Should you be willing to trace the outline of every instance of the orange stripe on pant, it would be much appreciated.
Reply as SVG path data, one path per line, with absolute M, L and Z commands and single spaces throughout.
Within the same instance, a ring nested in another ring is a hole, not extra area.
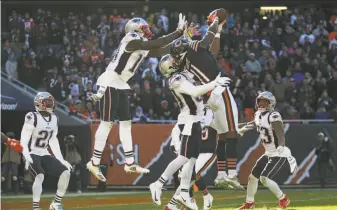
M 204 165 L 199 171 L 196 175 L 196 179 L 198 180 L 199 179 L 201 175 L 208 166 L 213 162 L 216 157 L 216 154 L 213 154 L 211 157 Z
M 223 92 L 223 94 L 225 101 L 227 117 L 228 119 L 227 118 L 228 126 L 230 131 L 235 131 L 235 128 L 233 120 L 234 119 L 233 115 L 231 102 L 228 94 L 227 89 Z

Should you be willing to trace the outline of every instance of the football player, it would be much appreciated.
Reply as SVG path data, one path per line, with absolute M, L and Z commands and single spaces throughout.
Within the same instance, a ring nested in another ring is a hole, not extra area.
M 237 154 L 236 150 L 237 140 L 240 136 L 238 132 L 238 111 L 236 103 L 230 91 L 229 87 L 224 87 L 218 86 L 215 90 L 208 94 L 207 99 L 207 103 L 214 112 L 214 122 L 212 126 L 217 132 L 219 136 L 218 149 L 217 155 L 218 159 L 218 175 L 215 181 L 215 184 L 221 186 L 232 186 L 233 188 L 242 190 L 244 189 L 240 184 L 237 175 L 236 167 L 237 161 Z M 170 53 L 174 59 L 174 67 L 180 69 L 185 69 L 193 75 L 195 80 L 200 82 L 201 84 L 205 84 L 215 79 L 220 71 L 225 75 L 218 63 L 214 55 L 217 55 L 219 50 L 221 30 L 226 21 L 219 23 L 218 17 L 214 13 L 209 16 L 210 25 L 205 36 L 199 41 L 195 40 L 181 39 L 175 40 L 172 45 Z M 228 168 L 228 176 L 226 171 Z
M 168 44 L 183 34 L 185 26 L 185 16 L 179 13 L 179 20 L 177 30 L 172 33 L 154 40 L 150 40 L 152 36 L 148 23 L 143 18 L 134 18 L 128 21 L 125 27 L 126 34 L 121 42 L 105 72 L 98 78 L 97 83 L 99 87 L 97 94 L 93 94 L 93 99 L 99 101 L 100 118 L 101 122 L 96 132 L 95 137 L 94 151 L 91 160 L 87 163 L 87 167 L 96 178 L 103 182 L 107 181 L 99 167 L 101 158 L 106 142 L 106 140 L 115 120 L 119 119 L 119 132 L 120 140 L 122 144 L 125 157 L 125 163 L 124 170 L 129 173 L 149 173 L 149 170 L 138 166 L 134 159 L 131 131 L 131 118 L 129 100 L 127 92 L 130 88 L 128 81 L 137 71 L 143 60 L 147 57 L 158 57 L 167 54 L 169 50 Z
M 57 137 L 58 131 L 58 117 L 54 114 L 55 100 L 51 94 L 47 92 L 40 92 L 35 96 L 34 103 L 36 112 L 30 112 L 26 114 L 24 124 L 21 133 L 21 144 L 23 148 L 23 152 L 22 153 L 25 160 L 25 169 L 30 171 L 34 178 L 34 182 L 32 187 L 33 197 L 33 209 L 35 210 L 39 209 L 39 205 L 45 173 L 49 175 L 59 177 L 55 199 L 52 202 L 49 207 L 50 210 L 62 210 L 61 201 L 66 192 L 70 177 L 70 173 L 72 166 L 66 161 L 64 159 L 62 155 Z M 53 154 L 52 156 L 48 150 L 48 146 Z
M 286 208 L 290 202 L 286 194 L 284 194 L 278 185 L 272 178 L 281 171 L 286 171 L 293 174 L 296 171 L 297 167 L 296 159 L 291 155 L 291 151 L 285 145 L 285 136 L 283 122 L 280 113 L 274 110 L 276 100 L 272 93 L 266 91 L 261 93 L 260 93 L 256 99 L 256 110 L 254 121 L 251 128 L 256 127 L 260 137 L 261 143 L 264 146 L 265 152 L 257 161 L 248 179 L 247 193 L 246 202 L 239 208 L 240 210 L 247 209 L 253 209 L 255 205 L 254 197 L 257 191 L 258 184 L 259 180 L 266 187 L 278 198 L 278 208 Z
M 153 202 L 158 205 L 161 205 L 161 200 L 162 188 L 170 176 L 171 176 L 183 166 L 181 174 L 181 182 L 180 187 L 181 191 L 176 200 L 185 206 L 191 209 L 197 209 L 195 204 L 191 198 L 190 199 L 189 191 L 193 168 L 199 155 L 200 148 L 202 140 L 201 137 L 201 121 L 204 115 L 204 104 L 201 96 L 220 85 L 225 86 L 229 85 L 230 79 L 228 78 L 220 77 L 220 75 L 213 80 L 206 84 L 198 86 L 194 85 L 193 75 L 188 72 L 177 72 L 178 69 L 174 68 L 173 64 L 173 60 L 170 55 L 166 55 L 160 60 L 159 67 L 161 74 L 168 79 L 169 88 L 178 104 L 180 108 L 180 113 L 178 117 L 177 123 L 181 133 L 181 143 L 180 154 L 169 164 L 164 172 L 158 180 L 149 186 L 151 193 Z
M 3 133 L 1 131 L 1 143 L 5 143 L 4 144 L 9 147 L 15 151 L 19 152 L 21 153 L 23 148 L 22 147 L 19 141 L 15 139 L 12 139 L 7 136 Z

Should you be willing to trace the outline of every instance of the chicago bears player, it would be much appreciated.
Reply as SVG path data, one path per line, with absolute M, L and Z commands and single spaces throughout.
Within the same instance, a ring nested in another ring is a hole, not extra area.
M 25 160 L 25 169 L 30 171 L 34 177 L 34 182 L 32 187 L 33 197 L 33 210 L 39 209 L 39 204 L 42 191 L 42 185 L 45 173 L 52 176 L 58 176 L 59 178 L 56 195 L 49 208 L 51 210 L 62 210 L 61 201 L 66 192 L 70 177 L 70 171 L 73 167 L 66 161 L 65 161 L 62 155 L 57 137 L 58 131 L 58 117 L 54 114 L 55 102 L 54 97 L 47 92 L 40 92 L 35 97 L 34 101 L 36 112 L 30 112 L 26 114 L 24 124 L 21 133 L 21 144 L 23 148 L 23 152 L 22 153 Z M 53 157 L 48 150 L 48 145 L 54 155 Z
M 160 73 L 168 79 L 169 87 L 180 108 L 180 113 L 178 117 L 177 123 L 181 132 L 181 145 L 180 154 L 169 164 L 164 172 L 158 180 L 149 186 L 151 193 L 153 202 L 158 205 L 161 205 L 161 200 L 162 188 L 170 176 L 171 176 L 183 166 L 181 174 L 181 192 L 176 200 L 185 206 L 191 209 L 196 209 L 196 205 L 190 197 L 189 194 L 190 183 L 194 165 L 199 154 L 202 139 L 201 138 L 201 127 L 200 122 L 203 118 L 204 105 L 201 96 L 220 85 L 225 86 L 229 85 L 230 79 L 228 78 L 220 77 L 220 75 L 213 80 L 206 84 L 198 86 L 194 85 L 193 75 L 185 71 L 183 72 L 177 72 L 178 69 L 173 67 L 173 60 L 170 55 L 166 55 L 161 60 L 159 64 Z
M 105 183 L 106 179 L 100 170 L 99 165 L 108 135 L 112 127 L 115 120 L 119 118 L 119 132 L 120 140 L 122 144 L 125 156 L 125 163 L 124 170 L 129 173 L 149 173 L 149 170 L 141 167 L 136 164 L 134 158 L 131 131 L 131 117 L 128 97 L 127 92 L 130 88 L 127 82 L 137 71 L 140 65 L 146 57 L 158 57 L 169 53 L 169 47 L 164 47 L 176 38 L 182 35 L 185 27 L 185 16 L 179 13 L 179 20 L 177 30 L 169 35 L 161 37 L 156 40 L 149 40 L 152 34 L 146 21 L 141 18 L 134 18 L 128 21 L 125 27 L 126 35 L 121 42 L 105 72 L 98 78 L 97 83 L 99 87 L 97 94 L 93 94 L 93 99 L 99 101 L 99 105 L 101 122 L 96 132 L 94 150 L 92 159 L 87 163 L 87 167 L 95 177 Z
M 272 93 L 266 91 L 261 93 L 256 99 L 256 109 L 258 110 L 255 114 L 254 123 L 251 128 L 257 127 L 256 128 L 261 140 L 262 145 L 264 146 L 265 152 L 257 161 L 248 179 L 247 193 L 246 202 L 239 208 L 240 210 L 247 209 L 253 209 L 255 205 L 254 197 L 256 193 L 258 185 L 258 181 L 260 180 L 262 184 L 270 190 L 278 199 L 278 208 L 285 208 L 289 205 L 290 201 L 287 196 L 287 195 L 282 192 L 278 185 L 273 179 L 274 176 L 282 171 L 293 173 L 296 171 L 297 167 L 296 159 L 292 156 L 289 148 L 285 146 L 285 138 L 283 122 L 280 113 L 274 110 L 276 100 Z
M 236 170 L 237 156 L 236 147 L 239 136 L 238 129 L 238 112 L 236 103 L 230 91 L 229 87 L 221 87 L 219 86 L 207 96 L 207 103 L 214 112 L 214 121 L 212 127 L 216 130 L 219 135 L 218 150 L 217 154 L 218 158 L 218 175 L 215 181 L 215 184 L 221 186 L 232 186 L 232 188 L 243 190 L 244 189 L 240 184 L 238 179 Z M 188 70 L 193 75 L 195 80 L 205 84 L 215 79 L 216 77 L 222 70 L 217 61 L 214 55 L 217 55 L 220 48 L 220 35 L 222 27 L 226 21 L 219 23 L 216 13 L 212 13 L 209 17 L 209 21 L 213 24 L 210 25 L 206 34 L 201 41 L 182 39 L 177 40 L 173 42 L 170 53 L 175 59 L 174 64 L 176 68 Z M 227 167 L 228 169 L 228 177 L 226 171 Z M 226 156 L 227 155 L 228 164 L 227 165 Z

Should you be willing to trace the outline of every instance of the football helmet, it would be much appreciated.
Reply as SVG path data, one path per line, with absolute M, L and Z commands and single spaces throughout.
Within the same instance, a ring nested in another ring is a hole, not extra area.
M 271 92 L 265 91 L 263 92 L 262 92 L 257 96 L 256 101 L 255 107 L 257 110 L 262 111 L 268 110 L 273 111 L 276 104 L 276 99 Z M 263 103 L 262 100 L 267 100 L 268 102 L 268 104 Z
M 173 61 L 173 66 L 178 69 L 180 68 L 182 63 L 183 63 L 189 44 L 190 43 L 188 39 L 182 38 L 180 38 L 173 41 L 171 46 L 170 49 L 170 54 L 174 60 Z
M 142 18 L 137 17 L 129 20 L 125 26 L 125 33 L 136 32 L 139 36 L 149 39 L 153 38 L 152 37 L 152 33 L 150 29 L 149 24 Z
M 174 64 L 174 60 L 173 58 L 170 54 L 166 54 L 168 55 L 163 56 L 160 61 L 159 64 L 159 70 L 163 76 L 168 77 L 174 73 L 174 72 L 178 71 L 178 68 L 174 67 L 173 62 Z
M 55 100 L 53 96 L 49 93 L 47 92 L 40 92 L 35 96 L 34 101 L 34 103 L 36 111 L 40 112 L 41 111 L 45 111 L 49 113 L 53 113 L 55 108 Z

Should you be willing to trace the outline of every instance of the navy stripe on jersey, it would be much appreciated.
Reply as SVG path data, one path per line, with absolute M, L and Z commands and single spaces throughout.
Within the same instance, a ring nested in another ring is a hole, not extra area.
M 278 139 L 275 131 L 273 130 L 274 144 L 276 149 L 279 145 L 278 142 Z
M 197 107 L 191 96 L 183 93 L 181 93 L 181 94 L 185 101 L 190 111 L 191 116 L 192 115 L 196 115 L 197 113 Z
M 34 127 L 36 127 L 37 123 L 37 117 L 35 112 L 32 112 L 34 117 Z
M 115 72 L 120 75 L 121 73 L 124 69 L 132 53 L 133 52 L 124 52 L 121 56 L 115 69 Z
M 180 108 L 183 108 L 184 105 L 180 98 L 176 95 L 175 91 L 171 90 L 171 92 L 175 99 L 177 101 Z
M 143 60 L 143 56 L 139 56 L 139 57 L 132 67 L 133 68 L 129 69 L 129 71 L 134 72 L 137 70 L 140 64 Z

